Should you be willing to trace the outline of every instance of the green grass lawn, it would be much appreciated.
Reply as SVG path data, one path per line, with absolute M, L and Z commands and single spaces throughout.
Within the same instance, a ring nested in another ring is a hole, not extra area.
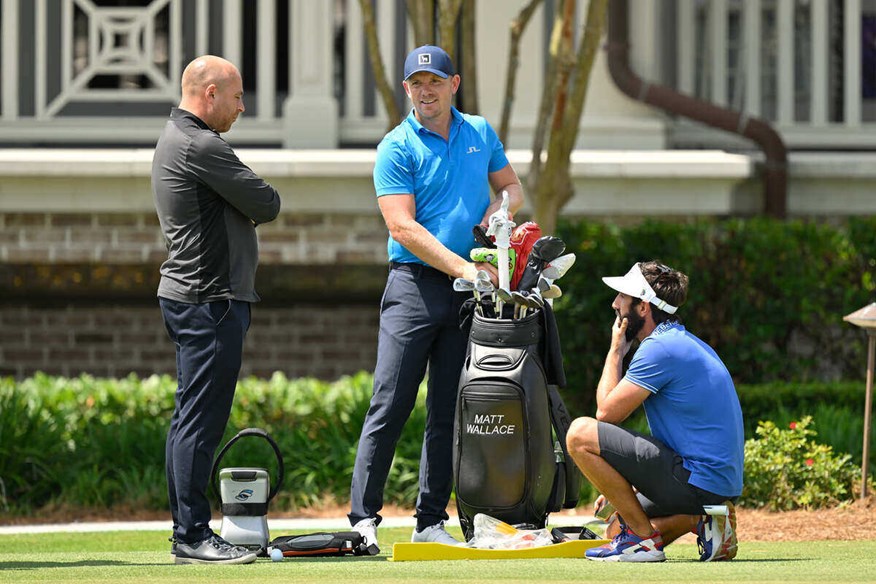
M 62 533 L 0 536 L 0 582 L 123 582 L 176 583 L 249 582 L 255 584 L 302 582 L 400 582 L 418 584 L 437 582 L 505 582 L 509 583 L 576 582 L 690 582 L 698 584 L 716 582 L 780 582 L 784 584 L 799 582 L 876 582 L 876 540 L 853 542 L 741 543 L 738 558 L 732 562 L 707 564 L 696 561 L 696 547 L 691 544 L 677 544 L 667 548 L 668 561 L 660 564 L 607 564 L 578 559 L 406 562 L 387 562 L 393 542 L 410 540 L 410 528 L 381 528 L 378 534 L 384 553 L 376 557 L 286 559 L 279 564 L 263 558 L 251 565 L 235 566 L 173 565 L 165 532 Z

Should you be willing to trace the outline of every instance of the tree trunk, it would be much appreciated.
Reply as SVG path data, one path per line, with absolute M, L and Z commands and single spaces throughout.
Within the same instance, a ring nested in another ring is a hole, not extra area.
M 461 19 L 461 55 L 462 67 L 460 71 L 462 75 L 462 110 L 467 113 L 477 115 L 479 111 L 479 102 L 477 76 L 476 31 L 476 22 L 475 18 L 476 8 L 476 0 L 466 0 L 462 6 Z
M 571 198 L 574 194 L 571 184 L 570 169 L 570 155 L 576 143 L 593 64 L 598 50 L 604 28 L 608 0 L 590 0 L 577 60 L 575 67 L 575 77 L 570 105 L 563 122 L 564 131 L 560 133 L 557 142 L 557 157 L 563 161 L 564 172 L 568 179 L 570 189 L 558 192 L 558 201 L 557 210 L 561 209 Z
M 506 83 L 499 134 L 500 141 L 507 147 L 511 113 L 515 97 L 517 72 L 519 67 L 519 50 L 520 40 L 534 12 L 541 4 L 543 0 L 530 0 L 529 4 L 524 7 L 515 19 L 511 21 Z
M 387 132 L 396 126 L 401 120 L 401 115 L 392 89 L 388 82 L 385 69 L 380 51 L 373 8 L 371 0 L 359 0 L 363 17 L 363 25 L 367 43 L 369 60 L 377 87 L 388 116 L 387 127 Z
M 587 15 L 574 69 L 575 72 L 571 100 L 559 118 L 559 106 L 555 112 L 554 122 L 549 142 L 547 159 L 535 189 L 530 189 L 534 194 L 535 221 L 539 223 L 544 233 L 550 233 L 555 227 L 560 210 L 574 195 L 570 172 L 570 156 L 576 142 L 591 72 L 603 31 L 608 0 L 589 0 Z
M 450 57 L 452 62 L 456 63 L 456 26 L 463 0 L 439 0 L 439 33 L 438 38 L 439 46 L 445 50 Z
M 552 163 L 549 155 L 534 197 L 534 203 L 533 207 L 534 213 L 533 219 L 541 228 L 543 234 L 555 234 L 557 221 L 562 205 L 560 201 L 570 199 L 573 192 L 573 188 L 568 170 L 568 163 L 566 167 L 566 172 L 562 172 L 562 168 L 557 168 L 562 164 L 557 162 Z
M 416 46 L 421 46 L 427 44 L 435 45 L 435 23 L 434 19 L 435 9 L 435 0 L 406 0 L 407 12 L 413 27 Z

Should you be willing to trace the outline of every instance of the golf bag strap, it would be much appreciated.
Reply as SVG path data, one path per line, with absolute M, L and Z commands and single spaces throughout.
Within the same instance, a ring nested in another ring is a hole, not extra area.
M 221 506 L 221 511 L 224 516 L 257 517 L 266 515 L 268 511 L 268 503 L 223 503 Z
M 576 507 L 579 497 L 581 474 L 569 453 L 566 442 L 567 434 L 572 421 L 571 416 L 568 412 L 556 385 L 547 385 L 551 419 L 555 431 L 563 452 L 566 470 L 565 477 L 566 482 L 564 508 L 571 509 Z
M 277 443 L 264 430 L 257 428 L 246 428 L 237 433 L 234 437 L 227 442 L 221 450 L 215 460 L 212 467 L 210 480 L 215 496 L 221 501 L 221 496 L 218 488 L 217 473 L 221 460 L 233 444 L 243 437 L 252 436 L 263 438 L 270 444 L 275 454 L 278 465 L 278 478 L 276 483 L 271 490 L 266 501 L 265 505 L 275 497 L 282 485 L 284 477 L 284 461 Z

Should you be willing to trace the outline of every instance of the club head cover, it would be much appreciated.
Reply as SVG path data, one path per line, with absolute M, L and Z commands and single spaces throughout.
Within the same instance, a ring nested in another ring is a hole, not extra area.
M 470 253 L 470 259 L 474 262 L 489 263 L 498 268 L 498 252 L 496 248 L 488 248 L 482 247 L 472 249 Z M 516 252 L 513 248 L 508 250 L 509 260 L 509 272 L 513 271 L 516 260 Z
M 529 258 L 524 267 L 517 285 L 518 289 L 529 290 L 536 286 L 540 275 L 545 266 L 551 261 L 559 256 L 565 249 L 565 244 L 560 238 L 553 236 L 543 236 L 535 242 L 529 255 Z
M 513 291 L 519 288 L 518 284 L 526 266 L 531 251 L 536 243 L 541 237 L 541 229 L 536 223 L 529 221 L 521 224 L 513 230 L 510 240 L 510 246 L 516 253 L 516 259 L 514 263 L 514 267 L 511 271 L 510 286 Z

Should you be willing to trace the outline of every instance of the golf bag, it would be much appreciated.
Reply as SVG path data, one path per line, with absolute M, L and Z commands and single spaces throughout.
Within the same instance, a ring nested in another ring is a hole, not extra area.
M 454 428 L 453 468 L 458 514 L 466 541 L 473 536 L 474 514 L 483 513 L 510 524 L 527 524 L 537 528 L 546 527 L 548 513 L 577 506 L 581 475 L 567 453 L 565 441 L 571 419 L 555 385 L 549 384 L 544 365 L 545 334 L 556 334 L 556 327 L 545 327 L 546 318 L 553 322 L 549 307 L 520 319 L 491 319 L 473 313 L 467 358 L 461 375 Z M 558 340 L 546 345 L 558 348 Z

